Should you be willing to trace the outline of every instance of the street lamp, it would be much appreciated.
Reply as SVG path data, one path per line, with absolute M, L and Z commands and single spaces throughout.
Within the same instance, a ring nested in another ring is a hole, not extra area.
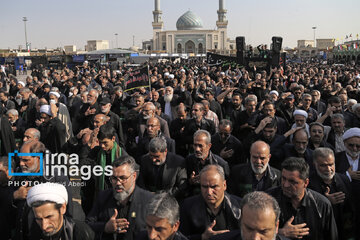
M 314 47 L 316 47 L 316 41 L 315 36 L 316 28 L 318 27 L 312 27 L 312 28 L 314 31 Z
M 116 41 L 116 48 L 118 48 L 118 33 L 115 33 Z
M 24 24 L 25 30 L 25 40 L 26 44 L 25 47 L 26 45 L 26 50 L 29 51 L 28 46 L 29 48 L 28 44 L 27 37 L 26 22 L 28 21 L 27 17 L 23 17 Z

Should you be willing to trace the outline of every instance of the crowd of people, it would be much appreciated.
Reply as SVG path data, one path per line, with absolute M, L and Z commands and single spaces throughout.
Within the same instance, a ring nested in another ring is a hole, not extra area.
M 360 103 L 360 67 L 356 65 L 336 65 L 313 63 L 292 63 L 269 71 L 252 68 L 237 68 L 207 65 L 206 61 L 189 59 L 178 62 L 149 63 L 149 77 L 151 86 L 128 90 L 126 84 L 127 76 L 135 67 L 123 65 L 116 67 L 93 65 L 87 62 L 72 69 L 65 67 L 61 69 L 47 68 L 41 65 L 35 68 L 25 81 L 18 81 L 15 76 L 7 73 L 4 68 L 0 68 L 0 231 L 5 239 L 162 239 L 226 239 L 332 239 L 360 239 Z M 112 173 L 109 177 L 103 172 L 81 182 L 81 209 L 87 218 L 81 219 L 75 215 L 72 181 L 60 168 L 49 176 L 14 176 L 10 173 L 38 173 L 42 167 L 39 156 L 24 154 L 14 158 L 7 157 L 16 150 L 20 153 L 78 154 L 79 166 L 112 166 Z

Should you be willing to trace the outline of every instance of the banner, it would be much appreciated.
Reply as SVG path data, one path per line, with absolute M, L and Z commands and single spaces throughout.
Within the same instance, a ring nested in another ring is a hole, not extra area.
M 237 67 L 238 63 L 238 59 L 235 57 L 219 55 L 220 54 L 209 53 L 208 51 L 207 56 L 207 62 L 209 65 L 210 66 L 214 66 L 218 65 L 224 67 L 228 67 L 229 65 L 232 67 Z
M 129 73 L 125 83 L 125 88 L 124 92 L 132 90 L 137 88 L 144 87 L 150 87 L 150 85 L 148 73 L 148 66 L 145 66 L 145 67 L 132 71 Z

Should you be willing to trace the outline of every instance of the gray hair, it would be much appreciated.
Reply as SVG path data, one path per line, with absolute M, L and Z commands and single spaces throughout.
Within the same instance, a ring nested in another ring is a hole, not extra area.
M 82 95 L 80 96 L 85 95 L 87 96 L 89 92 L 87 91 L 85 91 L 80 94 Z
M 353 99 L 349 99 L 347 103 L 348 104 L 353 104 L 354 105 L 358 103 L 357 100 Z
M 154 196 L 150 201 L 147 206 L 146 211 L 146 216 L 152 215 L 162 219 L 167 219 L 170 225 L 173 226 L 178 222 L 180 218 L 179 207 L 177 200 L 169 194 L 167 193 L 162 193 Z
M 24 87 L 20 89 L 19 92 L 19 93 L 24 92 L 29 93 L 27 92 L 31 92 L 31 91 L 28 87 Z
M 312 96 L 310 94 L 306 93 L 305 92 L 302 96 L 302 100 L 306 98 L 304 97 L 312 98 Z
M 345 118 L 344 118 L 343 114 L 339 113 L 335 113 L 337 114 L 333 114 L 331 117 L 331 120 L 336 119 L 340 119 L 344 122 L 345 122 Z
M 256 101 L 255 102 L 257 105 L 257 99 L 256 95 L 248 95 L 245 99 L 245 105 L 249 103 L 248 102 Z
M 335 157 L 333 150 L 329 148 L 323 147 L 319 147 L 321 148 L 316 148 L 313 152 L 313 161 L 316 161 L 319 157 L 322 158 L 328 158 L 326 157 L 331 156 Z
M 7 115 L 11 114 L 15 116 L 18 116 L 19 114 L 17 110 L 15 109 L 11 109 L 7 111 L 6 114 Z
M 156 137 L 152 139 L 151 140 L 149 144 L 149 151 L 153 153 L 161 152 L 165 152 L 167 148 L 167 145 L 166 140 L 160 137 Z
M 146 102 L 146 104 L 145 102 L 143 106 L 144 108 L 147 104 L 149 106 L 151 110 L 155 111 L 156 109 L 156 108 L 154 104 L 155 103 L 150 102 Z
M 274 211 L 275 217 L 275 225 L 276 225 L 278 221 L 280 216 L 281 210 L 278 203 L 275 198 L 264 192 L 256 191 L 255 191 L 245 195 L 241 202 L 241 209 L 242 211 L 245 205 L 252 210 L 261 210 L 265 211 L 266 209 L 270 209 Z
M 134 158 L 130 156 L 126 155 L 128 156 L 122 156 L 118 158 L 112 163 L 113 169 L 123 165 L 128 164 L 131 170 L 131 174 L 132 173 L 138 170 L 138 168 Z
M 360 107 L 360 103 L 356 103 L 358 104 L 354 104 L 352 107 L 352 109 L 354 112 Z
M 221 179 L 224 180 L 225 180 L 225 175 L 223 167 L 217 164 L 211 164 L 207 165 L 201 170 L 199 174 L 199 175 L 201 179 L 201 175 L 211 170 L 215 170 L 220 176 Z
M 29 128 L 25 130 L 25 132 L 28 131 L 32 131 L 33 134 L 35 139 L 36 139 L 40 140 L 41 134 L 39 130 L 35 128 Z
M 211 136 L 209 132 L 205 130 L 198 130 L 194 133 L 193 138 L 194 139 L 202 135 L 204 135 L 206 138 L 206 143 L 209 144 L 211 143 Z
M 94 89 L 92 89 L 88 92 L 94 92 L 97 99 L 99 97 L 99 93 L 98 90 Z

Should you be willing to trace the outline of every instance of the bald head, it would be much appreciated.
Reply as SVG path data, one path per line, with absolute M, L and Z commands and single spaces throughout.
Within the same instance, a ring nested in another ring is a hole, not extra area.
M 24 134 L 23 142 L 32 141 L 32 140 L 37 141 L 41 140 L 40 139 L 40 131 L 34 128 L 30 128 L 26 130 Z
M 106 124 L 107 120 L 108 122 L 108 117 L 106 115 L 102 114 L 99 114 L 95 115 L 93 122 L 94 128 L 98 128 L 105 124 Z

